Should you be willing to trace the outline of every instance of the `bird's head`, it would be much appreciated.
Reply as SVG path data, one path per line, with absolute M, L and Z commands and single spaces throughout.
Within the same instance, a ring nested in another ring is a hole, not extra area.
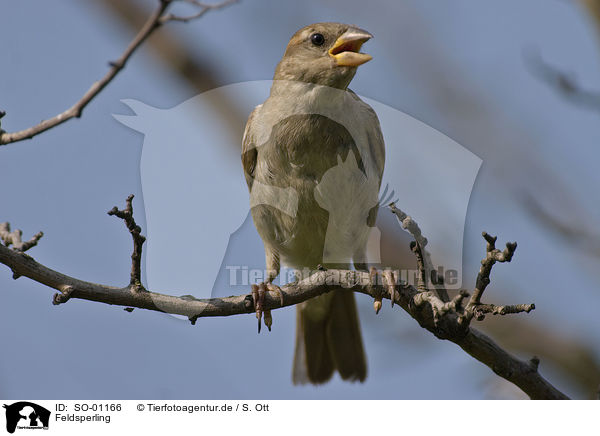
M 372 59 L 370 55 L 359 52 L 363 43 L 373 37 L 370 33 L 357 27 L 345 24 L 328 22 L 312 24 L 301 29 L 294 34 L 290 40 L 283 57 L 275 71 L 274 80 L 293 80 L 345 89 L 352 79 L 358 66 Z

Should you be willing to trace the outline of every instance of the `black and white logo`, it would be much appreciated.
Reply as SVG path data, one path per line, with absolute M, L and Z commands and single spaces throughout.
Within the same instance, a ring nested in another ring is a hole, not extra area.
M 48 429 L 49 421 L 51 412 L 45 408 L 34 403 L 22 401 L 7 405 L 2 405 L 6 410 L 6 428 L 9 433 L 14 433 L 16 429 Z

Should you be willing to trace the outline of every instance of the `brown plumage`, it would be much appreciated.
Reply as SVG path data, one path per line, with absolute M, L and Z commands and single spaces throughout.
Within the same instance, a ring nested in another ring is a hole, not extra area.
M 355 27 L 338 23 L 317 23 L 301 29 L 292 37 L 276 70 L 270 97 L 253 111 L 249 118 L 243 140 L 242 160 L 251 199 L 253 221 L 264 244 L 270 283 L 278 274 L 281 262 L 298 270 L 315 270 L 319 264 L 329 268 L 365 268 L 365 250 L 370 228 L 374 226 L 377 210 L 377 198 L 384 165 L 384 144 L 377 117 L 371 108 L 347 88 L 359 65 L 372 58 L 359 52 L 360 46 L 372 35 Z M 293 373 L 293 383 L 325 383 L 337 369 L 343 380 L 365 381 L 367 368 L 354 295 L 348 291 L 339 289 L 298 305 L 296 343 Z

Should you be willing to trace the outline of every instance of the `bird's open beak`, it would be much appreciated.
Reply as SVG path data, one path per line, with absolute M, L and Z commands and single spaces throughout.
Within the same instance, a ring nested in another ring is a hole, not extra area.
M 358 66 L 371 60 L 373 56 L 363 53 L 359 53 L 361 46 L 367 41 L 373 37 L 373 35 L 366 31 L 358 28 L 351 27 L 337 39 L 332 47 L 329 51 L 329 55 L 333 57 L 337 66 Z

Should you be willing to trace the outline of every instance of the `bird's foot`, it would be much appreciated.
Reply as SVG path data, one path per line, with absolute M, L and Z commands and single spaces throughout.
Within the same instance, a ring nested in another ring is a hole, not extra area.
M 278 294 L 280 301 L 281 306 L 285 305 L 284 304 L 284 297 L 282 289 L 277 285 L 276 285 L 271 282 L 267 282 L 266 285 L 268 291 Z
M 396 292 L 395 293 L 396 279 L 392 270 L 382 270 L 381 275 L 383 280 L 383 284 L 385 288 L 388 292 L 389 297 L 391 301 L 391 306 L 393 307 L 395 302 Z M 378 285 L 378 270 L 373 266 L 370 270 L 370 280 L 371 286 Z M 382 299 L 383 295 L 380 294 L 375 297 L 373 307 L 377 315 L 382 307 Z
M 370 285 L 371 287 L 377 284 L 377 280 L 378 274 L 377 270 L 375 267 L 371 267 L 369 271 L 370 279 Z M 382 296 L 380 295 L 376 295 L 378 296 L 374 297 L 374 301 L 373 306 L 376 314 L 378 314 L 381 309 L 382 305 Z
M 280 302 L 282 306 L 284 302 L 283 297 L 283 293 L 280 287 L 270 282 L 263 282 L 257 285 L 253 284 L 252 287 L 252 294 L 254 306 L 256 313 L 256 317 L 258 321 L 258 334 L 261 330 L 261 320 L 264 313 L 264 323 L 267 327 L 271 332 L 272 320 L 271 310 L 264 310 L 264 305 L 265 295 L 267 291 L 276 292 L 280 298 Z

